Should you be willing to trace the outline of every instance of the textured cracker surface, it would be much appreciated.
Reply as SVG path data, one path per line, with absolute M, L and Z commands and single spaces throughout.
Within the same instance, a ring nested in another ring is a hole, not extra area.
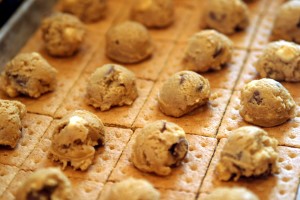
M 88 105 L 85 98 L 86 92 L 86 82 L 90 74 L 98 67 L 111 62 L 105 55 L 105 34 L 110 27 L 128 19 L 130 8 L 134 0 L 109 0 L 107 13 L 105 18 L 98 22 L 86 25 L 87 31 L 83 46 L 75 56 L 67 58 L 57 58 L 47 55 L 42 42 L 40 30 L 35 32 L 20 52 L 29 52 L 36 51 L 46 58 L 49 63 L 58 70 L 58 86 L 54 92 L 48 93 L 37 99 L 32 99 L 22 96 L 15 99 L 24 103 L 27 107 L 28 113 L 23 121 L 24 125 L 23 134 L 16 149 L 8 149 L 0 146 L 0 200 L 13 200 L 17 189 L 28 176 L 35 170 L 46 167 L 59 167 L 59 164 L 48 159 L 48 150 L 51 143 L 51 137 L 52 131 L 58 120 L 67 113 L 76 109 L 85 109 L 94 113 L 99 116 L 105 125 L 107 134 L 105 145 L 97 148 L 94 164 L 85 172 L 75 171 L 68 166 L 64 171 L 72 183 L 76 199 L 102 200 L 104 194 L 109 191 L 112 184 L 128 177 L 142 178 L 148 180 L 160 191 L 162 200 L 202 200 L 215 186 L 245 186 L 264 200 L 283 199 L 289 200 L 295 199 L 300 175 L 300 83 L 281 83 L 289 90 L 297 104 L 297 117 L 279 126 L 264 129 L 272 136 L 279 140 L 279 161 L 280 173 L 272 176 L 237 181 L 221 182 L 214 175 L 215 166 L 228 136 L 235 129 L 246 124 L 239 114 L 239 99 L 240 91 L 246 83 L 259 78 L 253 64 L 264 47 L 271 39 L 270 34 L 277 10 L 284 0 L 257 0 L 248 4 L 250 12 L 250 25 L 246 30 L 229 36 L 234 43 L 234 54 L 231 62 L 219 71 L 212 71 L 201 74 L 211 82 L 212 94 L 208 103 L 192 112 L 179 118 L 169 117 L 160 112 L 157 102 L 157 93 L 164 81 L 174 73 L 184 69 L 181 62 L 188 39 L 195 33 L 204 28 L 202 16 L 205 0 L 174 0 L 175 6 L 175 19 L 173 24 L 165 29 L 155 29 L 149 30 L 152 37 L 155 49 L 154 54 L 148 59 L 140 63 L 124 65 L 136 75 L 139 96 L 131 106 L 115 107 L 108 111 L 102 112 Z M 130 161 L 131 146 L 138 131 L 147 124 L 159 119 L 163 119 L 176 123 L 186 131 L 190 147 L 188 155 L 180 166 L 173 169 L 171 175 L 163 177 L 141 172 L 134 167 Z M 0 98 L 8 99 L 4 94 L 0 92 Z M 59 2 L 53 10 L 60 10 Z

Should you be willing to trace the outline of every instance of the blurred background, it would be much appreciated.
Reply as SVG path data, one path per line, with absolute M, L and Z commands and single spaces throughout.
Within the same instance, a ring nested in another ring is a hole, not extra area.
M 24 0 L 0 0 L 0 28 L 2 27 L 9 18 L 16 10 L 22 2 L 22 1 L 26 1 Z

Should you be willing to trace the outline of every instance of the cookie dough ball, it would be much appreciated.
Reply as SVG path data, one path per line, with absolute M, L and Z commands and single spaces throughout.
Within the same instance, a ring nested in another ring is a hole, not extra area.
M 121 200 L 119 199 L 126 200 L 159 200 L 160 198 L 160 193 L 148 182 L 144 180 L 130 178 L 114 184 L 113 184 L 109 192 L 105 195 L 104 200 Z
M 34 52 L 32 53 L 23 53 L 18 55 L 5 66 L 4 70 L 1 75 L 0 80 L 0 88 L 10 97 L 15 97 L 22 94 L 30 97 L 37 98 L 43 94 L 47 92 L 52 91 L 55 89 L 57 82 L 56 77 L 57 73 L 56 69 L 51 66 L 40 54 Z
M 169 78 L 165 82 L 161 88 L 158 94 L 158 104 L 160 109 L 164 114 L 175 117 L 180 117 L 185 114 L 207 103 L 209 99 L 210 93 L 210 86 L 209 81 L 200 75 L 194 72 L 190 71 L 182 71 L 176 73 Z
M 22 123 L 21 121 L 23 117 L 24 117 L 26 113 L 26 109 L 25 105 L 17 101 L 4 100 L 0 99 L 0 145 L 7 146 L 12 147 L 10 148 L 15 148 L 19 140 L 22 135 Z
M 171 167 L 179 166 L 188 153 L 188 142 L 185 137 L 185 133 L 183 129 L 177 125 L 173 123 L 160 120 L 149 124 L 142 128 L 140 133 L 136 137 L 135 142 L 132 148 L 131 160 L 136 168 L 144 172 L 152 172 L 158 175 L 165 176 L 171 174 Z
M 291 42 L 282 41 L 273 42 L 268 44 L 266 48 L 264 49 L 263 54 L 259 57 L 258 61 L 254 64 L 257 70 L 261 77 L 266 78 L 270 78 L 274 79 L 278 81 L 289 81 L 293 82 L 300 81 L 300 46 L 296 44 Z
M 209 0 L 208 2 L 207 0 L 206 10 L 204 16 L 204 20 L 209 28 L 215 29 L 220 32 L 226 34 L 232 34 L 239 31 L 244 30 L 249 24 L 249 13 L 247 5 L 242 1 L 240 0 Z
M 136 0 L 134 4 L 133 5 L 131 12 L 131 18 L 134 20 L 139 22 L 148 27 L 160 28 L 168 26 L 173 22 L 174 18 L 174 11 L 173 0 Z
M 57 161 L 63 164 L 63 170 L 67 165 L 69 163 L 75 169 L 85 170 L 92 164 L 96 150 L 95 151 L 95 146 L 103 145 L 105 140 L 105 135 L 104 126 L 99 118 L 95 115 L 87 111 L 81 110 L 77 110 L 71 113 L 70 113 L 60 120 L 53 131 L 52 142 L 50 149 L 50 157 L 53 161 Z
M 42 37 L 47 51 L 51 56 L 65 57 L 74 55 L 79 49 L 83 41 L 85 30 L 83 25 L 80 20 L 76 17 L 72 15 L 68 14 L 57 13 L 45 19 L 42 24 L 41 28 L 42 32 Z
M 223 66 L 230 61 L 233 53 L 233 44 L 231 40 L 226 36 L 213 30 L 206 30 L 199 32 L 192 36 L 189 41 L 185 54 L 183 61 L 183 66 L 188 70 L 200 72 L 205 72 L 209 70 L 220 70 L 222 66 Z
M 106 6 L 106 0 L 61 0 L 62 11 L 65 12 L 70 13 L 76 16 L 81 20 L 88 23 L 97 21 L 102 18 L 105 14 Z
M 96 108 L 100 108 L 101 111 L 109 110 L 112 106 L 116 106 L 131 105 L 137 97 L 138 95 L 136 83 L 136 77 L 132 72 L 125 68 L 119 65 L 113 64 L 106 64 L 101 67 L 96 69 L 94 73 L 92 73 L 88 81 L 87 90 L 87 97 L 89 101 L 89 104 Z
M 252 124 L 264 127 L 270 127 L 274 126 L 279 125 L 294 117 L 295 117 L 296 105 L 292 97 L 288 91 L 278 82 L 272 79 L 264 78 L 263 79 L 251 81 L 251 82 L 245 85 L 241 92 L 241 105 L 240 114 L 244 120 Z
M 253 193 L 247 189 L 242 187 L 235 187 L 231 188 L 227 187 L 221 187 L 213 190 L 204 200 L 222 200 L 220 199 L 229 200 L 259 200 L 259 198 Z
M 300 24 L 300 20 L 299 22 L 300 16 L 300 1 L 293 0 L 295 1 L 290 1 L 282 5 L 279 9 L 277 13 L 277 15 L 274 22 L 272 33 L 273 39 L 278 40 L 280 39 L 294 42 L 300 44 L 300 28 L 299 30 Z
M 66 176 L 57 168 L 44 168 L 46 169 L 41 169 L 37 171 L 30 175 L 18 190 L 16 195 L 16 199 L 21 200 L 44 200 L 49 199 L 53 200 L 57 199 L 62 200 L 69 200 L 73 199 L 72 196 L 72 187 L 70 182 Z
M 141 61 L 147 58 L 152 54 L 153 50 L 153 46 L 152 41 L 150 35 L 147 30 L 142 24 L 129 21 L 127 21 L 110 28 L 106 34 L 106 53 L 109 58 L 118 62 L 123 63 L 136 63 Z
M 267 133 L 262 129 L 256 127 L 250 126 L 246 126 L 237 129 L 232 132 L 229 137 L 227 142 L 223 148 L 219 162 L 216 167 L 216 173 L 220 180 L 227 181 L 233 178 L 236 182 L 241 176 L 248 177 L 254 177 L 263 175 L 267 175 L 271 173 L 278 173 L 278 168 L 277 164 L 278 154 L 276 148 L 278 143 L 276 139 L 269 137 Z

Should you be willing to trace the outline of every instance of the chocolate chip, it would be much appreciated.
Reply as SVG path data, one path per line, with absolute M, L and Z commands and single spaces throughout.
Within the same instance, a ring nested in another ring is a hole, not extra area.
M 196 89 L 197 92 L 201 92 L 203 89 L 203 85 L 201 83 Z
M 209 17 L 214 20 L 217 20 L 216 14 L 213 12 L 209 12 Z
M 175 158 L 176 162 L 176 163 L 173 165 L 178 166 L 183 159 L 184 159 L 187 154 L 188 150 L 188 143 L 186 139 L 184 138 L 180 138 L 179 141 L 171 146 L 168 151 L 169 151 L 174 158 Z
M 119 40 L 116 40 L 115 42 L 118 46 L 119 44 Z
M 74 142 L 74 144 L 78 145 L 82 145 L 83 143 L 80 139 L 76 139 Z
M 256 102 L 257 105 L 260 105 L 262 102 L 263 98 L 261 98 L 260 93 L 260 92 L 256 90 L 257 91 L 254 91 L 253 95 L 250 101 L 253 103 L 254 102 Z
M 53 199 L 51 197 L 54 192 L 57 188 L 58 187 L 57 185 L 51 186 L 45 185 L 47 186 L 45 186 L 40 190 L 34 191 L 34 190 L 29 192 L 26 197 L 27 200 L 41 200 L 41 199 L 45 200 L 49 200 Z
M 167 128 L 167 126 L 166 122 L 163 122 L 163 125 L 161 130 L 159 130 L 163 133 Z
M 217 49 L 216 47 L 214 54 L 213 53 L 213 58 L 215 58 L 223 53 L 223 48 L 222 47 L 218 47 Z
M 180 85 L 182 85 L 186 79 L 185 78 L 185 74 L 181 74 L 180 77 Z
M 240 27 L 240 25 L 237 25 L 234 29 L 235 32 L 240 32 L 244 30 L 242 29 L 244 28 Z
M 105 76 L 107 76 L 113 72 L 115 71 L 115 69 L 113 65 L 112 65 L 106 73 Z
M 12 79 L 19 85 L 22 87 L 26 87 L 28 80 L 28 79 L 19 75 L 11 75 Z
M 299 20 L 296 26 L 298 27 L 296 28 L 300 28 L 300 20 Z

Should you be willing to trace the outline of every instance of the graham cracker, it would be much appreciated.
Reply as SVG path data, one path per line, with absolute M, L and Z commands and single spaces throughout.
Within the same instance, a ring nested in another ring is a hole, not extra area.
M 195 200 L 196 195 L 195 193 L 191 193 L 189 192 L 172 190 L 158 189 L 158 190 L 160 193 L 160 200 Z M 113 184 L 113 182 L 107 182 L 104 186 L 102 192 L 101 192 L 99 197 L 98 200 L 106 200 L 105 198 L 106 196 L 109 192 Z
M 23 119 L 22 121 L 23 127 L 22 132 L 22 136 L 19 141 L 17 145 L 14 149 L 10 149 L 5 147 L 1 147 L 0 150 L 0 163 L 19 167 L 25 160 L 34 148 L 35 146 L 43 135 L 50 124 L 52 120 L 52 118 L 47 116 L 32 114 L 27 113 Z
M 73 198 L 76 199 L 83 199 L 96 200 L 98 195 L 102 189 L 103 185 L 100 183 L 95 182 L 87 180 L 79 179 L 69 178 L 70 182 L 71 182 L 73 191 L 72 190 Z M 6 190 L 4 194 L 1 198 L 1 199 L 10 200 L 15 200 L 16 198 L 16 194 L 18 190 L 30 175 L 33 174 L 33 171 L 28 171 L 20 170 L 15 177 L 9 186 Z
M 203 73 L 200 73 L 201 75 L 209 80 L 211 88 L 219 88 L 228 89 L 232 90 L 237 79 L 240 71 L 245 62 L 247 52 L 244 50 L 234 50 L 233 55 L 231 61 L 227 65 L 218 71 L 211 71 Z M 187 43 L 178 43 L 170 54 L 170 57 L 167 63 L 160 76 L 160 80 L 165 80 L 171 76 L 175 73 L 184 70 L 186 70 L 182 64 L 182 61 L 184 57 L 184 51 L 187 47 Z
M 232 181 L 224 182 L 226 181 L 219 181 L 214 172 L 216 165 L 219 160 L 221 152 L 227 139 L 220 139 L 217 149 L 207 172 L 206 176 L 200 189 L 201 194 L 204 192 L 209 193 L 213 189 L 217 187 L 225 186 L 229 187 L 236 186 L 240 186 L 245 187 L 257 195 L 261 199 L 273 199 L 290 200 L 295 198 L 296 193 L 299 181 L 300 173 L 300 167 L 298 164 L 300 161 L 300 149 L 280 146 L 278 147 L 279 159 L 278 163 L 280 172 L 278 174 L 272 175 L 266 177 L 254 178 L 248 178 L 250 179 L 243 178 L 236 182 Z
M 282 145 L 300 148 L 300 135 L 299 137 L 300 129 L 300 114 L 299 116 L 300 110 L 300 98 L 297 98 L 298 103 L 297 110 L 298 116 L 288 121 L 281 125 L 273 127 L 267 128 L 261 128 L 268 132 L 269 135 L 276 138 L 281 146 Z M 234 130 L 242 126 L 251 125 L 250 123 L 245 122 L 239 113 L 240 105 L 240 92 L 236 90 L 233 94 L 230 100 L 230 102 L 227 108 L 219 129 L 218 131 L 217 138 L 221 138 L 226 137 Z
M 250 22 L 248 27 L 243 31 L 239 32 L 229 35 L 228 36 L 233 42 L 234 43 L 234 47 L 240 49 L 248 49 L 255 32 L 257 24 L 258 24 L 261 12 L 265 9 L 265 5 L 267 0 L 262 0 L 258 1 L 255 1 L 251 3 L 248 4 L 249 10 L 249 18 Z M 186 24 L 181 34 L 180 35 L 178 40 L 182 42 L 186 42 L 192 35 L 204 29 L 206 29 L 206 25 L 203 18 L 203 12 L 204 14 L 206 8 L 205 5 L 205 1 L 199 1 L 199 5 L 195 8 L 196 12 L 193 12 L 187 19 Z
M 177 124 L 183 128 L 186 133 L 191 133 L 199 135 L 208 136 L 214 137 L 216 134 L 219 126 L 227 104 L 231 95 L 231 91 L 223 89 L 213 89 L 211 95 L 210 99 L 208 103 L 179 118 L 172 117 L 168 116 L 161 112 L 158 105 L 157 96 L 158 92 L 161 87 L 163 83 L 161 81 L 156 83 L 149 97 L 146 102 L 142 108 L 133 125 L 135 127 L 142 127 L 151 122 L 158 120 L 166 120 Z
M 18 100 L 25 104 L 29 112 L 48 115 L 52 116 L 62 102 L 65 96 L 79 76 L 81 72 L 87 63 L 90 59 L 96 48 L 99 40 L 99 35 L 88 30 L 86 34 L 85 40 L 82 47 L 79 52 L 75 55 L 71 57 L 63 58 L 52 57 L 48 54 L 44 48 L 44 44 L 41 38 L 40 30 L 39 29 L 27 43 L 22 50 L 22 52 L 31 52 L 35 51 L 41 54 L 52 66 L 58 70 L 57 79 L 57 86 L 53 92 L 46 93 L 39 98 L 38 99 L 22 96 L 15 98 L 8 98 L 1 90 L 0 94 L 0 98 L 5 99 L 11 99 Z
M 240 76 L 237 82 L 237 84 L 235 88 L 233 89 L 237 90 L 241 90 L 244 86 L 246 84 L 253 80 L 257 80 L 261 78 L 256 70 L 256 69 L 254 66 L 254 64 L 262 53 L 263 52 L 257 51 L 251 51 L 249 55 L 245 64 L 243 68 Z M 281 83 L 290 93 L 293 97 L 294 98 L 300 97 L 299 89 L 300 87 L 300 82 L 281 82 Z
M 141 129 L 137 129 L 136 131 L 130 140 L 120 159 L 117 164 L 109 178 L 109 181 L 120 181 L 127 178 L 132 177 L 140 179 L 145 179 L 151 183 L 155 187 L 161 189 L 167 189 L 190 192 L 194 193 L 197 192 L 201 182 L 205 174 L 207 167 L 214 152 L 215 146 L 218 141 L 214 138 L 205 137 L 194 135 L 186 135 L 186 137 L 189 142 L 189 151 L 186 157 L 181 165 L 177 167 L 172 169 L 172 173 L 166 177 L 156 175 L 151 173 L 145 173 L 140 171 L 136 168 L 134 166 L 130 160 L 132 148 L 136 136 Z
M 271 33 L 272 31 L 274 21 L 276 17 L 277 12 L 280 6 L 285 2 L 287 2 L 284 0 L 275 0 L 277 1 L 272 1 L 268 2 L 266 12 L 262 17 L 261 21 L 258 25 L 258 27 L 252 43 L 250 49 L 256 50 L 260 50 L 264 48 L 268 43 L 272 41 Z
M 15 176 L 19 170 L 17 167 L 8 165 L 0 164 L 0 199 L 3 197 L 1 197 L 8 186 Z
M 92 106 L 88 105 L 88 101 L 86 97 L 86 90 L 87 80 L 91 74 L 84 73 L 80 78 L 68 94 L 59 108 L 55 114 L 55 118 L 59 118 L 63 116 L 68 112 L 73 111 L 79 109 L 83 109 L 91 112 L 97 115 L 101 119 L 104 124 L 115 125 L 120 125 L 126 127 L 131 127 L 140 110 L 149 94 L 153 84 L 151 81 L 141 80 L 142 79 L 137 79 L 138 96 L 132 105 L 128 106 L 114 107 L 107 111 L 102 112 L 98 109 L 96 109 Z
M 166 42 L 168 41 L 158 40 L 153 40 L 154 49 L 153 53 L 151 57 L 138 63 L 134 64 L 119 64 L 125 67 L 131 71 L 134 72 L 137 78 L 149 80 L 156 80 L 158 77 L 161 71 L 165 65 L 165 63 L 170 53 L 174 46 L 174 43 Z M 90 73 L 94 72 L 96 68 L 100 67 L 105 64 L 112 63 L 116 63 L 115 61 L 111 60 L 106 56 L 105 47 L 105 39 L 104 37 L 100 39 L 100 44 L 97 49 L 96 52 L 91 60 L 87 66 L 86 65 L 85 71 L 86 73 Z
M 96 151 L 95 157 L 93 163 L 86 171 L 74 170 L 68 165 L 64 171 L 64 172 L 68 177 L 72 178 L 76 178 L 94 181 L 100 183 L 105 183 L 109 175 L 113 169 L 117 162 L 122 152 L 130 138 L 133 132 L 129 129 L 114 128 L 110 127 L 105 127 L 106 133 L 105 145 L 100 147 Z M 42 140 L 28 157 L 25 162 L 21 167 L 21 169 L 34 171 L 40 168 L 51 167 L 58 167 L 62 166 L 57 162 L 54 162 L 48 158 L 48 151 L 51 145 L 51 136 L 53 129 L 58 121 L 54 121 Z
M 148 30 L 154 40 L 166 40 L 170 42 L 172 42 L 176 41 L 179 35 L 184 28 L 185 28 L 187 20 L 189 19 L 191 11 L 193 11 L 190 5 L 192 4 L 196 4 L 196 2 L 194 1 L 188 2 L 190 1 L 174 0 L 174 19 L 173 23 L 169 26 L 164 28 L 149 28 Z M 127 6 L 123 8 L 122 12 L 113 23 L 115 25 L 123 22 L 129 20 L 131 20 L 130 17 L 131 8 L 134 2 L 134 0 L 130 0 L 127 4 Z

